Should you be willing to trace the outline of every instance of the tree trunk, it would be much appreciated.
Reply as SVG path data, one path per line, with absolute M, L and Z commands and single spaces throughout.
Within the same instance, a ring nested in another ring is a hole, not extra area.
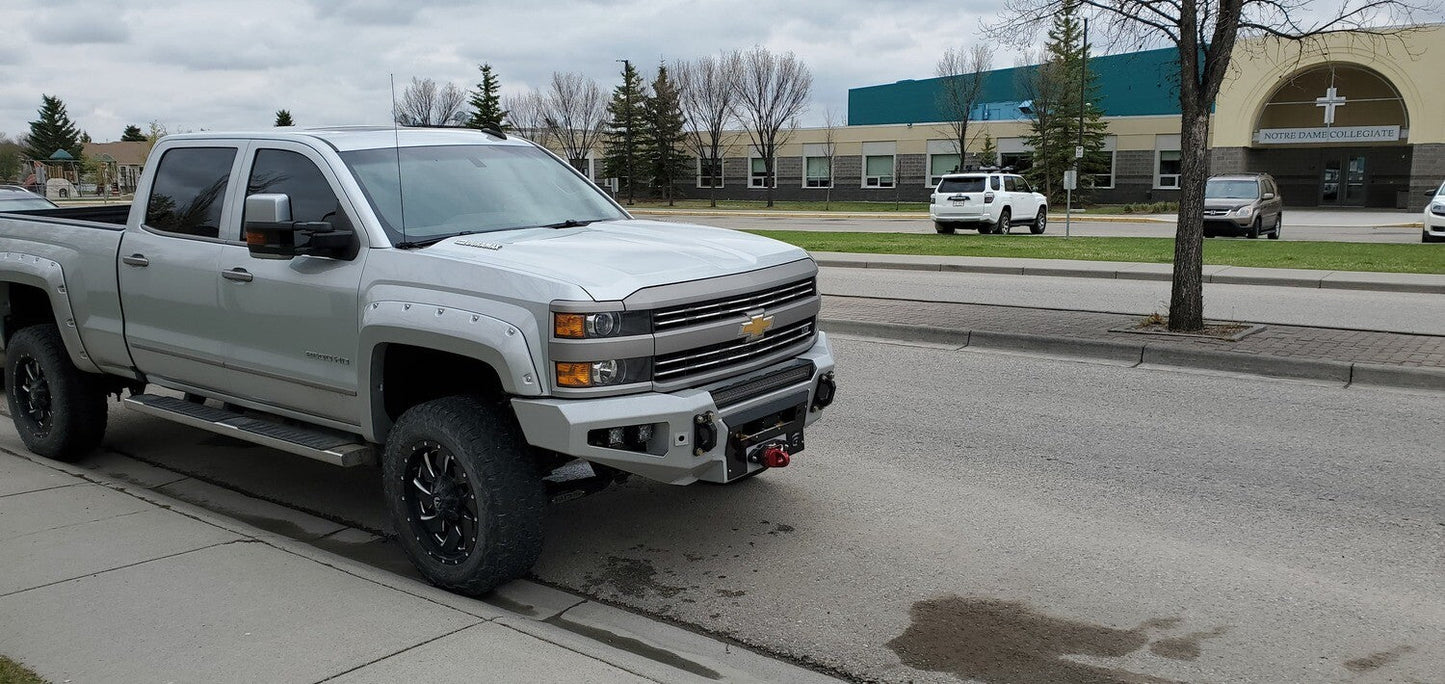
M 1204 328 L 1202 280 L 1203 223 L 1204 191 L 1209 174 L 1208 141 L 1209 111 L 1207 107 L 1185 101 L 1181 121 L 1181 167 L 1179 213 L 1176 232 L 1173 276 L 1168 324 L 1170 330 L 1176 332 L 1198 332 Z
M 770 208 L 774 207 L 774 180 L 775 172 L 774 168 L 775 160 L 772 154 L 768 154 L 765 158 L 765 176 L 764 180 L 766 191 L 766 207 Z

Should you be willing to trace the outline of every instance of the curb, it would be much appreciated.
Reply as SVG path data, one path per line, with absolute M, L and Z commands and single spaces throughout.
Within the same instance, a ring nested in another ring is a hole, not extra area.
M 1322 359 L 1303 359 L 1209 350 L 1192 350 L 1154 343 L 1138 343 L 1007 332 L 955 329 L 939 327 L 834 319 L 824 316 L 821 320 L 824 331 L 904 341 L 949 345 L 958 349 L 973 348 L 1089 360 L 1137 367 L 1186 368 L 1287 379 L 1335 382 L 1347 387 L 1357 384 L 1374 387 L 1445 392 L 1445 369 L 1426 367 L 1394 366 Z
M 1110 279 L 1129 280 L 1172 281 L 1172 273 L 1164 270 L 1157 271 L 1137 269 L 1137 264 L 1127 269 L 1091 268 L 1075 268 L 1064 266 L 1009 266 L 942 262 L 889 260 L 890 255 L 859 253 L 860 259 L 843 258 L 840 253 L 818 253 L 814 258 L 819 267 L 907 270 Z M 1230 274 L 1229 268 L 1210 274 L 1207 266 L 1201 280 L 1206 283 L 1292 287 L 1311 289 L 1355 290 L 1407 293 L 1445 294 L 1445 278 L 1441 283 L 1370 280 L 1368 273 L 1331 271 L 1321 276 L 1254 274 Z M 1383 274 L 1394 277 L 1412 274 Z M 1169 264 L 1156 264 L 1162 268 Z
M 804 218 L 825 219 L 830 218 L 926 221 L 931 220 L 930 214 L 922 212 L 853 212 L 769 210 L 753 210 L 749 209 L 725 210 L 706 208 L 698 209 L 639 208 L 627 210 L 634 215 L 667 216 L 686 216 Z M 1168 224 L 1173 220 L 1127 215 L 1075 215 L 1069 220 L 1076 222 L 1157 223 Z M 1051 224 L 1064 222 L 1065 214 L 1050 214 L 1048 219 Z

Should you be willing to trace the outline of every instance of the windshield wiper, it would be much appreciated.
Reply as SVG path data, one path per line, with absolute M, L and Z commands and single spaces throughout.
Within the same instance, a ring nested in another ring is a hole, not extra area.
M 598 219 L 579 220 L 573 219 L 568 219 L 560 222 L 538 226 L 542 228 L 551 228 L 555 229 L 577 227 L 581 227 L 586 226 L 598 220 Z
M 400 249 L 417 249 L 429 246 L 454 237 L 476 234 L 483 232 L 475 230 L 465 230 L 459 232 L 412 241 L 406 241 L 394 244 L 394 247 Z

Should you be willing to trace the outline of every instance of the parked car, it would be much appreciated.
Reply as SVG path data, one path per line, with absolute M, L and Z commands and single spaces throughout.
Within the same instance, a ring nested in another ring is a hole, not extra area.
M 31 192 L 22 187 L 13 185 L 0 185 L 0 212 L 11 211 L 23 211 L 39 209 L 52 209 L 58 207 L 54 203 L 42 196 Z
M 1433 198 L 1426 207 L 1423 214 L 1423 221 L 1422 242 L 1426 243 L 1439 242 L 1445 242 L 1445 182 L 1433 193 Z
M 1276 182 L 1268 173 L 1245 173 L 1214 176 L 1208 179 L 1205 192 L 1203 233 L 1205 237 L 1215 237 L 1220 235 L 1241 236 L 1253 239 L 1267 231 L 1269 239 L 1279 239 L 1282 229 L 1282 200 Z
M 1047 223 L 1047 197 L 1034 191 L 1022 176 L 1004 172 L 971 172 L 946 175 L 942 177 L 931 198 L 929 213 L 939 234 L 953 234 L 957 228 L 975 228 L 982 234 L 1006 234 L 1013 225 L 1029 225 L 1031 233 L 1040 234 L 1045 231 Z

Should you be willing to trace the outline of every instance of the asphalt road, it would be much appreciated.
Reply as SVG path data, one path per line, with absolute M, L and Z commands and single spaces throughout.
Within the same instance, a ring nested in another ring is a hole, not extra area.
M 640 218 L 691 223 L 743 230 L 798 230 L 836 232 L 851 231 L 935 234 L 933 223 L 927 219 L 889 218 L 822 218 L 787 216 L 726 216 L 671 213 L 666 215 L 646 214 Z M 1420 243 L 1420 227 L 1353 225 L 1292 225 L 1287 214 L 1281 240 L 1301 240 L 1391 243 Z M 1131 222 L 1103 220 L 1073 223 L 1069 232 L 1074 236 L 1117 237 L 1174 237 L 1175 229 L 1173 222 Z M 1065 228 L 1063 218 L 1053 216 L 1045 234 L 1038 236 L 1029 235 L 1027 227 L 1017 227 L 1012 231 L 1021 239 L 1042 238 L 1064 236 Z
M 824 294 L 1067 309 L 1143 315 L 1168 311 L 1171 285 L 1168 281 L 1125 280 L 850 268 L 821 268 L 819 287 Z M 1445 335 L 1445 298 L 1432 294 L 1205 283 L 1205 315 L 1210 319 Z
M 1445 668 L 1445 461 L 1441 460 L 1440 396 L 1112 366 L 835 338 L 842 393 L 791 466 L 732 486 L 673 487 L 637 481 L 552 507 L 537 579 L 868 680 L 946 682 L 969 678 L 992 682 L 1315 681 L 1437 681 Z M 116 450 L 236 489 L 377 531 L 385 528 L 375 468 L 343 470 L 116 409 L 107 443 Z M 409 572 L 392 547 L 352 551 L 379 565 Z

